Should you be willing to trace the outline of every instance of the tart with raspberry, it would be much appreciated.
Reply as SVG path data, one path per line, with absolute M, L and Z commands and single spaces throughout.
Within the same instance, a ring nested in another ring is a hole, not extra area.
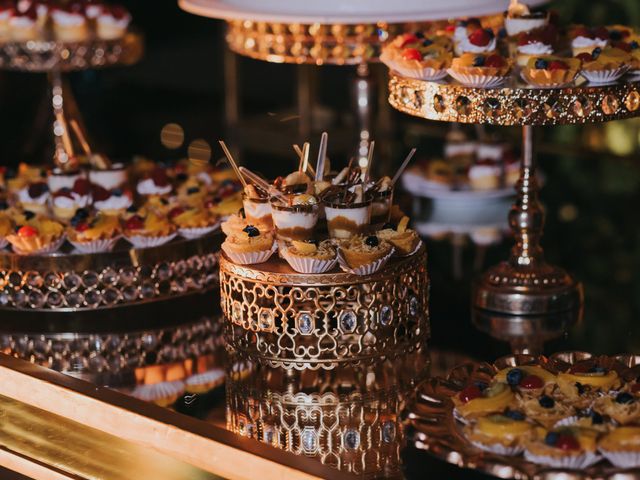
M 556 383 L 556 375 L 545 369 L 540 366 L 534 365 L 521 365 L 516 367 L 503 369 L 497 372 L 494 377 L 494 381 L 505 383 L 509 385 L 516 391 L 525 396 L 538 396 L 552 391 Z
M 603 49 L 598 48 L 594 49 L 592 53 L 580 53 L 577 58 L 582 62 L 580 74 L 593 84 L 602 84 L 616 81 L 620 78 L 628 71 L 632 64 L 632 55 L 628 52 L 620 48 L 607 47 Z
M 111 251 L 121 235 L 122 231 L 119 218 L 116 216 L 100 213 L 92 216 L 87 209 L 78 209 L 70 220 L 70 224 L 67 228 L 67 236 L 71 244 L 81 253 L 94 253 Z
M 62 224 L 45 216 L 37 216 L 30 212 L 24 212 L 24 215 L 16 216 L 16 220 L 14 228 L 14 232 L 6 236 L 6 240 L 11 244 L 14 252 L 22 255 L 51 253 L 57 251 L 60 246 L 64 243 L 65 237 L 65 230 Z
M 527 64 L 521 71 L 522 78 L 530 85 L 542 88 L 557 88 L 571 84 L 575 79 L 580 69 L 581 62 L 578 59 L 553 56 L 535 56 L 530 58 Z
M 467 422 L 479 417 L 502 412 L 506 409 L 511 408 L 516 406 L 516 399 L 514 394 L 510 387 L 504 383 L 497 382 L 490 385 L 483 383 L 475 383 L 468 385 L 456 395 L 451 398 L 455 407 L 454 414 L 457 418 Z
M 578 469 L 584 469 L 597 462 L 601 459 L 597 452 L 597 442 L 598 432 L 594 430 L 580 427 L 563 427 L 547 431 L 544 435 L 540 435 L 528 443 L 525 450 L 525 458 L 529 461 L 534 463 L 559 468 Z
M 426 38 L 422 38 L 415 42 L 410 43 L 399 49 L 393 46 L 383 49 L 380 59 L 384 63 L 391 69 L 396 71 L 402 75 L 407 77 L 428 80 L 439 80 L 443 78 L 447 75 L 446 69 L 451 65 L 452 57 L 452 53 L 440 42 L 434 39 Z
M 150 210 L 145 212 L 143 216 L 139 214 L 135 214 L 128 218 L 124 223 L 124 234 L 126 239 L 134 246 L 140 248 L 153 247 L 165 244 L 175 237 L 177 228 L 168 218 Z
M 168 214 L 169 219 L 176 225 L 181 236 L 188 239 L 194 239 L 210 233 L 219 227 L 220 223 L 218 218 L 205 209 L 186 206 L 178 206 L 170 210 Z
M 490 53 L 495 51 L 497 46 L 497 39 L 495 33 L 489 28 L 475 28 L 466 35 L 457 40 L 455 44 L 455 53 L 461 55 L 468 53 L 476 54 L 483 53 Z
M 461 56 L 453 60 L 451 67 L 448 71 L 449 75 L 464 85 L 469 87 L 490 88 L 498 87 L 503 85 L 509 77 L 509 73 L 512 66 L 512 61 L 496 53 L 466 53 Z

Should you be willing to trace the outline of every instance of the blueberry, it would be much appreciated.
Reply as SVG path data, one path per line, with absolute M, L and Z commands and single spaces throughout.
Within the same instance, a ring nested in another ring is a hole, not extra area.
M 540 58 L 536 59 L 536 60 L 534 65 L 536 69 L 546 69 L 548 66 L 548 62 L 544 59 Z
M 602 51 L 603 50 L 599 47 L 597 47 L 593 50 L 592 55 L 592 57 L 594 60 L 598 58 L 600 55 Z
M 554 407 L 555 403 L 555 402 L 552 398 L 547 395 L 542 395 L 539 400 L 539 404 L 542 408 L 549 409 Z
M 376 235 L 367 236 L 364 243 L 368 246 L 373 247 L 377 247 L 379 244 L 379 240 Z
M 508 410 L 504 412 L 504 416 L 513 420 L 517 421 L 521 421 L 525 420 L 525 415 L 521 412 L 512 410 Z
M 505 28 L 503 26 L 498 32 L 498 37 L 501 38 L 506 38 L 507 36 L 507 32 Z
M 59 192 L 66 193 L 71 193 L 72 191 L 71 189 L 67 187 L 64 187 L 60 189 Z
M 424 39 L 422 42 L 422 46 L 427 47 L 433 44 L 433 41 L 429 39 Z
M 605 421 L 604 420 L 601 414 L 592 410 L 590 413 L 590 416 L 592 420 L 592 424 L 596 425 L 601 424 Z
M 9 206 L 6 200 L 2 199 L 4 200 L 0 200 L 0 210 L 6 210 Z
M 176 175 L 176 179 L 179 181 L 185 181 L 188 177 L 189 176 L 185 173 L 181 172 Z
M 638 49 L 640 46 L 637 41 L 633 40 L 635 41 L 630 42 L 630 46 L 632 50 Z
M 616 403 L 621 404 L 629 404 L 633 402 L 634 402 L 634 396 L 627 392 L 622 392 L 617 395 L 615 399 Z
M 243 230 L 246 234 L 247 232 L 248 237 L 256 237 L 260 235 L 260 232 L 255 226 L 251 225 L 247 225 Z
M 606 371 L 603 367 L 599 366 L 592 366 L 588 371 L 588 373 L 596 373 L 601 374 L 606 373 Z
M 522 380 L 524 376 L 524 374 L 522 370 L 518 368 L 513 368 L 507 372 L 506 379 L 508 384 L 512 386 L 516 386 L 519 385 Z
M 191 187 L 187 189 L 187 194 L 191 194 L 198 193 L 200 190 L 200 188 L 196 186 L 197 187 Z
M 550 446 L 554 446 L 556 443 L 558 439 L 558 433 L 554 432 L 548 432 L 545 437 L 544 442 L 546 445 Z
M 16 233 L 21 229 L 22 225 L 16 225 L 14 228 L 14 232 Z
M 610 39 L 613 41 L 618 41 L 622 39 L 622 33 L 618 30 L 617 30 L 613 29 L 615 30 L 610 30 L 609 33 Z
M 131 205 L 125 210 L 129 213 L 135 213 L 137 210 L 137 208 L 133 205 Z
M 473 61 L 473 66 L 478 67 L 480 67 L 484 65 L 485 61 L 485 57 L 481 55 L 479 55 L 475 57 Z
M 464 20 L 462 20 L 457 23 L 457 26 L 463 27 L 467 27 L 468 26 L 468 22 Z
M 119 197 L 123 195 L 123 193 L 122 189 L 118 188 L 116 188 L 112 190 L 111 193 L 113 196 Z
M 75 216 L 79 216 L 79 217 L 84 219 L 89 217 L 89 213 L 88 209 L 84 208 L 80 208 L 76 210 L 75 215 Z
M 577 389 L 579 395 L 583 395 L 584 394 L 586 390 L 585 386 L 578 382 L 576 382 L 575 386 Z
M 33 211 L 26 210 L 23 212 L 26 220 L 29 220 L 35 217 L 35 213 L 31 212 Z

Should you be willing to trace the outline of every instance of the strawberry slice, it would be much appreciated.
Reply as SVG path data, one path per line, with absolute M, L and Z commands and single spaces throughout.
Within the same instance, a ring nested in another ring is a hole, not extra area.
M 563 434 L 559 434 L 556 442 L 555 447 L 562 450 L 580 450 L 580 444 L 576 438 L 571 435 Z
M 29 225 L 23 225 L 17 232 L 20 237 L 32 237 L 36 235 L 37 235 L 38 231 L 36 228 Z
M 161 168 L 157 168 L 151 173 L 151 178 L 156 186 L 163 187 L 169 185 L 169 179 L 167 175 L 165 170 Z
M 79 178 L 75 180 L 72 190 L 75 193 L 81 196 L 87 196 L 91 191 L 91 184 L 88 179 L 83 178 Z
M 544 381 L 539 377 L 535 375 L 529 375 L 521 380 L 520 387 L 524 389 L 538 389 L 544 387 Z
M 422 55 L 417 49 L 413 48 L 405 48 L 402 53 L 402 57 L 407 60 L 418 60 L 418 61 L 422 60 Z
M 129 230 L 139 230 L 143 228 L 144 226 L 144 220 L 139 215 L 135 215 L 131 217 L 125 222 L 125 228 Z
M 482 47 L 486 47 L 490 43 L 493 38 L 493 34 L 490 30 L 486 29 L 477 29 L 470 34 L 468 38 L 470 43 L 476 46 Z
M 416 43 L 419 41 L 418 37 L 415 35 L 410 33 L 406 33 L 408 34 L 403 35 L 402 40 L 401 47 L 404 47 L 409 44 Z
M 568 70 L 569 66 L 566 62 L 558 60 L 554 60 L 549 63 L 549 70 Z
M 169 212 L 168 216 L 171 220 L 172 219 L 181 214 L 184 213 L 185 209 L 182 207 L 175 207 Z
M 93 185 L 92 188 L 92 192 L 93 200 L 96 201 L 103 201 L 108 199 L 111 195 L 109 191 L 102 187 L 98 185 Z
M 575 57 L 583 62 L 589 62 L 593 61 L 593 59 L 592 54 L 591 54 L 587 52 L 582 52 L 584 53 L 581 53 Z
M 489 67 L 500 68 L 504 66 L 505 66 L 505 62 L 503 58 L 499 55 L 494 54 L 489 56 L 485 59 L 485 62 L 484 66 Z
M 459 394 L 460 399 L 464 404 L 476 398 L 482 397 L 482 392 L 480 388 L 476 385 L 469 385 L 462 390 Z
M 79 232 L 83 232 L 89 229 L 89 227 L 88 223 L 84 222 L 80 222 L 82 223 L 78 223 L 75 227 L 75 230 Z

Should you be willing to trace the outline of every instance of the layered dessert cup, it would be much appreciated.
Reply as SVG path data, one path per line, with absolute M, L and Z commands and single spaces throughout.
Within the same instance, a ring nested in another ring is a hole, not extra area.
M 371 209 L 371 216 L 370 223 L 375 226 L 380 226 L 385 224 L 389 219 L 391 207 L 393 199 L 393 190 L 391 187 L 390 189 L 378 191 L 373 194 Z
M 318 220 L 320 207 L 314 197 L 315 203 L 299 203 L 295 201 L 296 197 L 302 197 L 302 195 L 298 196 L 288 197 L 290 201 L 286 203 L 277 197 L 271 197 L 270 202 L 273 222 L 276 229 L 277 237 L 284 240 L 308 240 L 313 238 L 314 230 Z
M 119 163 L 115 163 L 109 169 L 91 170 L 88 173 L 91 183 L 98 185 L 107 190 L 110 190 L 121 186 L 127 182 L 127 173 L 123 164 Z
M 272 225 L 272 211 L 269 199 L 258 195 L 250 195 L 245 192 L 243 196 L 243 206 L 246 217 L 249 223 L 265 225 Z
M 330 237 L 340 239 L 348 239 L 355 235 L 363 233 L 369 226 L 371 221 L 372 201 L 372 196 L 368 195 L 361 201 L 348 201 L 342 192 L 337 192 L 326 195 L 323 199 L 328 229 Z

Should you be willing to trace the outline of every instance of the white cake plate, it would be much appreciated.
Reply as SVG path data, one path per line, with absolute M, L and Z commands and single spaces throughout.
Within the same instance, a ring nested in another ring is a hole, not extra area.
M 269 22 L 313 24 L 349 24 L 385 22 L 392 23 L 415 22 L 495 14 L 506 10 L 509 0 L 404 0 L 400 2 L 390 2 L 386 0 L 307 0 L 303 1 L 283 0 L 179 0 L 179 5 L 183 10 L 197 15 L 228 20 L 249 20 Z M 522 0 L 526 5 L 535 6 L 545 4 L 548 0 Z
M 402 176 L 402 182 L 403 186 L 408 192 L 417 197 L 428 198 L 436 200 L 442 200 L 457 201 L 467 203 L 476 201 L 500 199 L 515 196 L 515 190 L 512 186 L 491 190 L 453 190 L 439 183 L 427 180 L 421 176 L 408 172 Z

